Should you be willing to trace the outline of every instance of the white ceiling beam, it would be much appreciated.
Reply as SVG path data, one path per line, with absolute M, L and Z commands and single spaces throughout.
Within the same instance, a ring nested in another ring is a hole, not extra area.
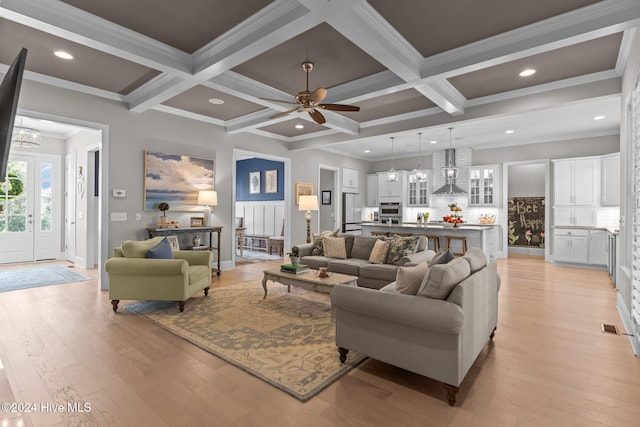
M 195 86 L 197 82 L 180 78 L 167 73 L 164 73 L 149 81 L 126 96 L 126 101 L 131 112 L 143 112 L 158 105 L 167 100 Z
M 295 0 L 277 0 L 224 34 L 209 43 L 194 53 L 193 58 L 195 74 L 205 79 L 216 76 L 286 41 L 291 38 L 312 28 L 322 22 L 316 15 L 309 13 L 308 9 Z
M 106 53 L 158 70 L 180 76 L 186 77 L 191 75 L 191 55 L 167 45 L 67 4 L 61 1 L 47 0 L 1 0 L 0 5 L 0 16 L 13 21 Z
M 426 84 L 422 83 L 415 85 L 415 89 L 431 100 L 442 109 L 452 115 L 460 115 L 464 114 L 464 106 L 467 100 L 448 80 L 441 80 Z
M 323 102 L 330 103 L 355 103 L 360 101 L 393 93 L 413 87 L 412 85 L 399 78 L 396 74 L 388 70 L 381 72 L 329 88 L 329 93 Z
M 529 56 L 546 52 L 619 32 L 637 26 L 640 22 L 640 2 L 636 0 L 607 0 L 495 36 L 491 37 L 439 54 L 424 59 L 420 74 L 423 82 L 427 82 L 444 79 L 501 64 Z
M 275 119 L 271 119 L 269 118 L 278 112 L 270 110 L 262 110 L 253 113 L 247 114 L 237 118 L 229 120 L 225 123 L 225 128 L 228 134 L 235 134 L 250 131 L 267 126 L 289 120 L 291 120 L 292 116 L 286 116 Z
M 210 79 L 202 84 L 206 86 L 246 100 L 258 104 L 281 111 L 284 111 L 293 107 L 294 99 L 292 95 L 232 71 L 228 71 Z M 267 101 L 262 98 L 278 99 L 284 101 L 291 101 L 289 105 Z

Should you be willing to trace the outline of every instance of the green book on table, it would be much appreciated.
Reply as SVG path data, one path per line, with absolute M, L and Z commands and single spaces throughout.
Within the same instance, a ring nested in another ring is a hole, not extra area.
M 304 270 L 309 268 L 308 265 L 296 264 L 283 264 L 282 266 L 281 264 L 281 269 L 286 270 L 293 271 Z

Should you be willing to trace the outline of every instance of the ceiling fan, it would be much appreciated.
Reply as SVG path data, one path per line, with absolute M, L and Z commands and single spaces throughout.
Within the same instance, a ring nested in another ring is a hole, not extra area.
M 264 98 L 260 98 L 269 101 L 293 104 L 294 108 L 277 114 L 269 118 L 272 119 L 282 117 L 294 112 L 307 112 L 314 121 L 319 124 L 323 124 L 327 121 L 324 116 L 319 110 L 321 109 L 337 111 L 359 111 L 361 107 L 341 104 L 321 104 L 322 100 L 326 97 L 328 90 L 325 88 L 318 88 L 312 92 L 309 91 L 309 73 L 315 65 L 311 62 L 307 61 L 302 63 L 302 67 L 306 74 L 306 89 L 295 95 L 294 102 Z

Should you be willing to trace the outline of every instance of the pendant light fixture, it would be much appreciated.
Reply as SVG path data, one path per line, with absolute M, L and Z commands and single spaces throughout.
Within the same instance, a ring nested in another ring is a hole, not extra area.
M 417 168 L 412 171 L 412 176 L 414 176 L 416 181 L 425 181 L 427 178 L 427 174 L 426 170 L 423 169 L 420 162 L 421 152 L 421 137 L 422 133 L 418 131 L 419 143 L 418 141 L 419 152 L 418 163 Z
M 448 157 L 447 165 L 443 169 L 443 175 L 445 179 L 450 180 L 456 179 L 458 175 L 458 169 L 455 165 L 455 157 L 452 155 L 446 157 Z M 450 139 L 450 145 L 449 150 L 452 150 L 452 133 L 453 127 L 449 127 Z
M 40 131 L 22 126 L 22 117 L 20 117 L 20 122 L 19 126 L 14 126 L 12 133 L 12 137 L 11 141 L 12 145 L 21 148 L 35 148 L 40 146 L 41 136 Z
M 391 141 L 392 156 L 391 159 L 391 167 L 389 171 L 387 173 L 387 181 L 390 182 L 397 182 L 399 178 L 397 171 L 395 170 L 393 166 L 394 154 L 394 137 L 390 137 Z

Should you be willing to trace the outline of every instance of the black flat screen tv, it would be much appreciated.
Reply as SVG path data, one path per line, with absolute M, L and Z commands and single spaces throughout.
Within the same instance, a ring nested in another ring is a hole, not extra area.
M 9 68 L 0 86 L 0 182 L 4 182 L 7 172 L 8 160 L 10 149 L 15 117 L 17 109 L 22 79 L 26 61 L 27 52 L 27 48 L 22 48 Z

